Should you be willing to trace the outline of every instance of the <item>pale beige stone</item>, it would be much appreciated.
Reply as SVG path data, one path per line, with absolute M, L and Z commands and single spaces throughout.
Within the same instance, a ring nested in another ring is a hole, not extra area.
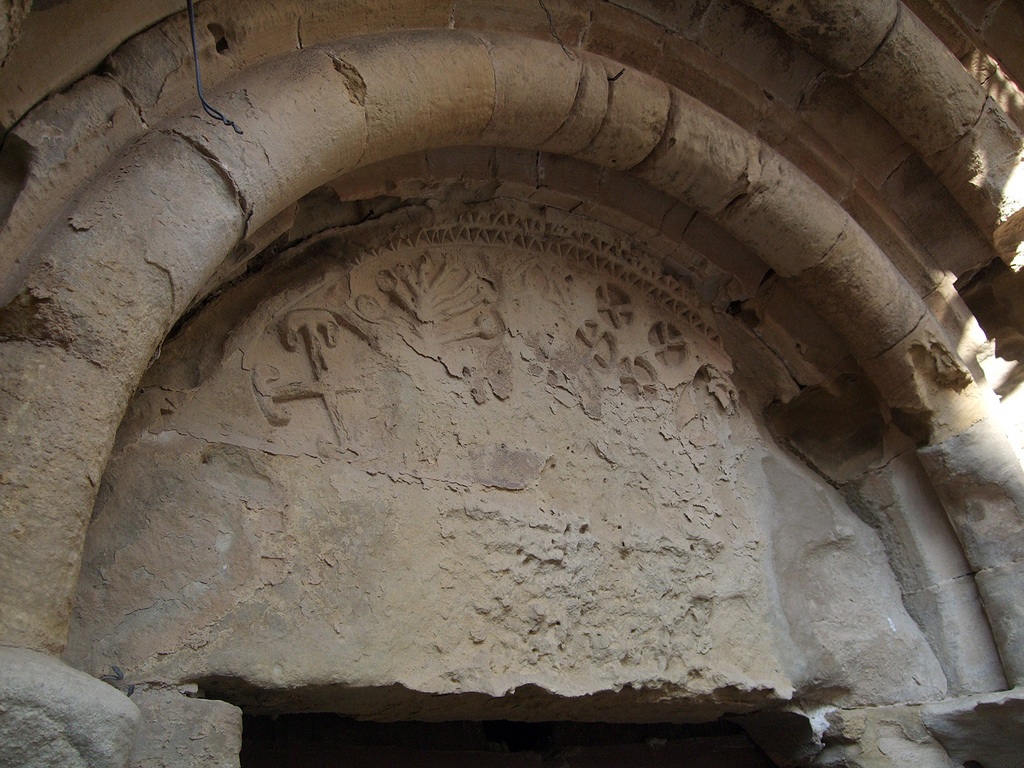
M 724 640 L 771 614 L 759 569 L 758 516 L 739 512 L 767 493 L 755 463 L 734 489 L 704 486 L 700 478 L 725 472 L 732 446 L 759 444 L 736 398 L 714 330 L 686 305 L 688 290 L 647 267 L 592 222 L 520 209 L 474 212 L 414 235 L 382 220 L 373 255 L 340 267 L 327 243 L 313 247 L 332 277 L 304 267 L 291 279 L 285 266 L 262 277 L 279 295 L 246 319 L 228 295 L 209 309 L 217 334 L 187 334 L 165 348 L 119 451 L 95 524 L 69 656 L 88 668 L 113 653 L 147 679 L 219 678 L 243 666 L 249 683 L 312 707 L 372 715 L 380 705 L 370 689 L 398 683 L 411 690 L 460 695 L 445 711 L 508 713 L 516 697 L 495 698 L 483 711 L 469 693 L 499 694 L 531 682 L 553 693 L 535 704 L 534 717 L 665 712 L 640 692 L 633 703 L 616 702 L 609 691 L 654 674 L 668 676 L 673 712 L 714 713 L 789 697 L 788 672 L 840 678 L 850 701 L 899 699 L 906 684 L 928 697 L 943 683 L 921 637 L 876 565 L 857 572 L 873 586 L 831 585 L 840 605 L 865 617 L 880 598 L 890 605 L 900 650 L 889 654 L 922 680 L 921 687 L 903 672 L 875 678 L 857 665 L 862 643 L 894 633 L 886 619 L 858 620 L 833 657 L 817 655 L 818 640 L 784 640 L 777 625 L 766 626 L 756 649 Z M 880 562 L 878 541 L 832 496 L 830 516 L 841 529 L 835 545 L 852 558 Z M 680 591 L 683 632 L 649 647 L 647 640 Z M 800 625 L 812 610 L 802 586 L 783 580 L 790 621 Z M 436 716 L 438 706 L 409 693 L 395 696 L 391 705 L 408 716 Z M 675 467 L 659 480 L 633 484 L 647 462 Z M 158 549 L 170 569 L 151 582 L 139 568 L 152 570 Z M 665 324 L 659 307 L 670 307 L 691 325 Z M 693 501 L 674 514 L 664 507 L 677 493 Z M 134 472 L 138 461 L 164 468 L 148 476 Z M 277 634 L 301 615 L 303 633 Z M 384 576 L 395 561 L 405 563 L 402 577 Z M 181 593 L 192 607 L 184 610 L 169 597 Z M 582 596 L 590 590 L 605 597 L 592 605 Z M 705 684 L 686 671 L 697 662 Z
M 480 37 L 488 50 L 494 75 L 494 107 L 487 127 L 477 141 L 485 145 L 525 147 L 542 146 L 569 118 L 581 88 L 585 67 L 579 55 L 571 55 L 548 43 L 511 36 L 490 35 Z
M 933 316 L 926 314 L 910 334 L 876 357 L 861 361 L 887 404 L 898 427 L 921 445 L 936 444 L 967 429 L 984 418 L 990 407 L 986 394 L 974 381 L 970 372 L 952 349 L 952 344 Z
M 0 123 L 6 128 L 13 126 L 24 114 L 49 95 L 64 89 L 96 69 L 107 55 L 123 41 L 155 24 L 168 15 L 185 7 L 179 0 L 100 0 L 72 0 L 51 8 L 28 14 L 21 25 L 20 43 L 10 53 L 0 73 Z M 22 0 L 15 0 L 11 5 L 24 10 L 29 5 Z M 39 66 L 40 61 L 46 61 L 48 66 Z M 67 44 L 72 37 L 76 44 Z
M 241 137 L 196 110 L 187 28 L 180 13 L 126 44 L 100 73 L 44 104 L 9 137 L 2 169 L 11 257 L 21 263 L 0 316 L 4 441 L 3 641 L 58 652 L 92 498 L 101 485 L 70 655 L 98 675 L 123 650 L 138 681 L 204 679 L 216 694 L 278 712 L 303 705 L 376 717 L 701 718 L 802 703 L 864 707 L 851 728 L 811 728 L 825 758 L 856 764 L 927 764 L 941 755 L 906 710 L 877 719 L 878 705 L 1000 687 L 1020 674 L 1018 465 L 1009 442 L 969 437 L 994 404 L 973 355 L 996 347 L 1011 370 L 1016 336 L 1008 311 L 988 344 L 954 289 L 972 283 L 973 309 L 992 281 L 992 240 L 1014 250 L 1016 135 L 994 95 L 977 125 L 967 119 L 975 93 L 940 47 L 964 42 L 939 24 L 940 42 L 906 13 L 887 39 L 888 8 L 864 16 L 864 4 L 774 3 L 781 31 L 738 2 L 481 2 L 280 3 L 201 2 L 198 33 L 208 96 L 246 131 Z M 828 487 L 866 469 L 896 472 L 910 443 L 931 443 L 924 455 L 963 548 L 943 522 L 920 474 L 865 490 L 856 505 L 866 528 Z M 880 111 L 820 75 L 878 39 L 883 48 L 853 79 Z M 15 110 L 71 71 L 61 62 L 10 99 L 0 70 L 0 109 Z M 108 31 L 112 40 L 141 19 L 129 5 Z M 798 456 L 818 472 L 772 470 Z M 999 376 L 1000 393 L 1012 393 L 1013 373 Z
M 1024 609 L 1021 605 L 1020 596 L 1024 586 L 1024 563 L 1018 561 L 980 571 L 976 576 L 979 591 L 985 604 L 994 635 L 997 640 L 1007 680 L 1015 687 L 1024 683 L 1024 633 L 1021 629 L 1024 624 Z M 1012 535 L 1020 536 L 1019 531 Z
M 34 239 L 62 205 L 67 194 L 81 186 L 107 163 L 111 155 L 121 151 L 144 129 L 137 110 L 117 85 L 108 79 L 92 76 L 77 83 L 68 93 L 56 94 L 26 116 L 6 137 L 0 156 L 4 179 L 0 208 L 0 304 L 6 304 L 18 290 L 33 264 L 23 261 Z
M 605 70 L 608 81 L 608 108 L 600 128 L 588 145 L 575 154 L 581 159 L 617 170 L 630 170 L 650 155 L 666 131 L 672 97 L 668 86 L 656 79 L 634 69 L 618 67 L 611 62 L 605 62 Z
M 18 617 L 5 627 L 4 642 L 58 650 L 64 642 L 68 590 L 73 589 L 78 567 L 76 554 L 111 443 L 129 393 L 177 313 L 183 310 L 212 266 L 197 258 L 195 253 L 223 253 L 241 236 L 242 214 L 233 195 L 207 161 L 178 138 L 157 134 L 125 162 L 129 168 L 148 162 L 147 172 L 133 176 L 115 168 L 84 200 L 70 222 L 49 233 L 36 268 L 21 293 L 0 314 L 7 377 L 0 407 L 10 439 L 3 442 L 5 527 L 2 588 L 5 614 Z M 47 563 L 47 578 L 33 580 L 24 565 L 34 558 Z M 186 185 L 188 192 L 165 182 L 166 174 Z M 138 219 L 111 214 L 130 209 Z M 182 204 L 186 193 L 197 208 Z
M 1024 486 L 1020 467 L 998 422 L 985 418 L 959 434 L 920 450 L 921 460 L 958 533 L 971 566 L 979 571 L 1024 561 L 1024 538 L 1020 535 L 1024 520 L 1024 506 L 1021 502 Z
M 797 107 L 803 92 L 825 69 L 823 63 L 802 49 L 798 44 L 759 13 L 742 2 L 727 0 L 715 0 L 710 3 L 704 16 L 691 32 L 684 33 L 713 55 L 727 62 L 763 91 L 768 100 L 778 100 L 789 107 Z
M 846 226 L 824 258 L 800 271 L 794 279 L 794 283 L 820 315 L 847 341 L 860 361 L 886 352 L 913 332 L 927 312 L 925 306 L 910 289 L 905 280 L 862 228 L 849 218 Z
M 926 768 L 952 768 L 949 756 L 943 747 L 932 735 L 922 722 L 922 706 L 911 705 L 844 710 L 827 713 L 829 727 L 823 738 L 826 748 L 817 759 L 823 765 L 844 765 L 853 768 L 901 768 L 907 766 Z
M 985 232 L 992 232 L 1001 256 L 1009 263 L 1013 261 L 1024 238 L 1024 134 L 990 98 L 978 123 L 954 146 L 934 158 L 932 165 L 947 188 L 951 190 L 976 224 Z
M 843 201 L 843 207 L 874 241 L 878 247 L 905 278 L 914 293 L 923 297 L 934 291 L 948 275 L 928 258 L 929 251 L 915 233 L 893 209 L 876 189 L 866 182 L 860 181 Z
M 580 68 L 579 80 L 575 97 L 571 110 L 560 127 L 543 143 L 537 147 L 549 152 L 575 155 L 587 147 L 594 139 L 603 124 L 609 108 L 609 82 L 605 64 L 602 59 L 588 54 L 578 53 Z
M 941 742 L 957 765 L 982 765 L 988 768 L 1016 768 L 1024 757 L 1024 749 L 1020 737 L 1024 724 L 1024 693 L 1019 687 L 1000 693 L 965 697 L 923 706 L 921 712 L 923 722 L 930 732 Z
M 242 737 L 242 711 L 227 702 L 189 697 L 176 687 L 158 688 L 138 685 L 131 696 L 141 713 L 138 735 L 127 763 L 127 768 L 238 768 Z
M 859 92 L 877 111 L 888 119 L 922 156 L 926 157 L 951 146 L 971 129 L 981 114 L 986 99 L 984 91 L 959 62 L 909 9 L 896 3 L 900 9 L 894 28 L 871 58 L 853 73 L 852 79 Z
M 653 186 L 663 190 L 693 207 L 705 212 L 716 214 L 748 188 L 750 177 L 758 172 L 757 143 L 753 138 L 691 97 L 672 89 L 672 105 L 662 141 L 636 170 L 637 174 Z
M 866 564 L 880 556 L 881 544 L 866 525 L 848 513 L 840 499 L 820 486 L 801 482 L 801 471 L 791 463 L 774 456 L 762 460 L 773 509 L 772 552 L 780 593 L 781 618 L 801 653 L 789 662 L 795 685 L 804 700 L 849 707 L 868 703 L 877 704 L 938 699 L 946 694 L 946 680 L 939 663 L 909 616 L 894 606 L 900 603 L 899 588 L 890 571 L 880 572 Z M 822 673 L 836 689 L 828 691 L 823 702 L 815 693 L 815 686 Z M 874 603 L 858 599 L 856 595 L 872 594 Z
M 797 275 L 820 262 L 846 239 L 855 237 L 856 226 L 839 206 L 805 175 L 784 158 L 765 147 L 747 172 L 748 184 L 735 199 L 719 215 L 718 220 L 742 242 L 757 249 L 762 258 L 784 277 Z
M 360 165 L 432 147 L 472 143 L 482 135 L 493 115 L 495 104 L 495 79 L 487 46 L 474 34 L 448 31 L 425 31 L 352 40 L 330 50 L 340 73 L 352 81 L 352 92 L 358 101 L 362 99 L 366 114 L 366 147 L 360 159 Z
M 139 710 L 123 693 L 108 685 L 64 664 L 51 656 L 23 649 L 0 646 L 0 765 L 4 768 L 122 768 L 133 743 L 139 721 Z

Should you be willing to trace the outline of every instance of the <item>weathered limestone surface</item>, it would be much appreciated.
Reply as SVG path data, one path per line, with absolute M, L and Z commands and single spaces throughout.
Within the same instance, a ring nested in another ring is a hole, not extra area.
M 6 374 L 0 384 L 0 407 L 6 438 L 0 443 L 2 535 L 0 542 L 0 598 L 5 606 L 0 622 L 0 639 L 7 643 L 60 652 L 66 632 L 66 614 L 80 563 L 74 551 L 79 547 L 113 436 L 139 370 L 144 368 L 176 315 L 186 307 L 203 276 L 199 253 L 226 251 L 242 233 L 242 212 L 232 191 L 210 164 L 179 137 L 161 135 L 149 139 L 105 178 L 106 183 L 85 198 L 76 213 L 49 234 L 48 244 L 16 299 L 0 310 L 0 354 Z M 46 563 L 46 578 L 34 578 L 26 566 L 31 559 Z M 52 428 L 42 430 L 29 426 L 40 419 L 51 419 Z M 145 165 L 149 172 L 130 174 L 125 170 Z M 168 179 L 186 181 L 182 188 Z
M 0 647 L 0 765 L 4 768 L 122 768 L 132 747 L 139 719 L 139 710 L 122 692 L 47 655 L 19 648 Z
M 138 764 L 235 763 L 239 711 L 156 687 L 200 680 L 207 692 L 268 711 L 317 708 L 385 719 L 472 717 L 697 720 L 753 710 L 799 737 L 779 764 L 948 766 L 949 758 L 922 726 L 918 704 L 1024 682 L 1024 474 L 997 416 L 1020 399 L 1016 320 L 986 340 L 955 292 L 968 278 L 985 287 L 994 246 L 1009 262 L 1024 236 L 1019 90 L 988 60 L 988 75 L 959 64 L 991 43 L 1007 62 L 1013 3 L 959 3 L 970 36 L 933 0 L 920 18 L 896 0 L 509 1 L 390 0 L 386 2 L 205 0 L 198 32 L 208 95 L 246 130 L 242 137 L 196 113 L 187 25 L 180 13 L 130 40 L 103 67 L 59 94 L 127 35 L 181 8 L 178 0 L 147 4 L 39 0 L 37 9 L 0 2 L 0 121 L 8 128 L 40 97 L 52 94 L 5 136 L 0 175 L 0 643 L 61 652 L 87 525 L 90 537 L 67 659 L 98 675 L 120 664 L 150 704 Z M 0 706 L 0 731 L 42 732 L 29 764 L 121 764 L 128 748 L 120 694 L 95 682 L 98 711 Z M 928 727 L 967 768 L 1010 760 L 991 724 L 1017 728 L 1017 696 L 942 704 Z M 68 673 L 31 654 L 0 687 L 59 699 L 47 685 Z M 395 178 L 364 166 L 398 156 Z M 364 171 L 347 190 L 339 173 Z
M 822 739 L 826 747 L 812 765 L 819 766 L 843 766 L 847 768 L 901 768 L 908 765 L 917 768 L 956 768 L 944 748 L 932 735 L 922 722 L 921 706 L 908 705 L 834 711 L 827 715 L 828 727 Z
M 943 745 L 956 765 L 981 765 L 987 768 L 1016 768 L 1024 759 L 1024 691 L 1016 688 L 1006 692 L 966 697 L 923 706 L 921 712 L 924 725 Z
M 921 647 L 917 627 L 901 607 L 900 590 L 891 572 L 873 565 L 884 560 L 883 547 L 869 527 L 851 515 L 838 495 L 828 492 L 811 477 L 773 456 L 762 460 L 774 508 L 772 538 L 775 577 L 789 634 L 800 651 L 796 686 L 805 701 L 815 701 L 815 686 L 823 686 L 822 701 L 845 707 L 869 701 L 875 704 L 936 698 L 945 694 L 946 682 L 931 651 L 915 658 Z M 914 657 L 915 671 L 908 676 L 905 665 Z M 856 693 L 837 696 L 833 685 Z M 856 599 L 854 595 L 872 595 L 870 600 Z
M 177 688 L 155 688 L 139 686 L 135 689 L 132 699 L 142 714 L 137 738 L 127 764 L 128 768 L 238 768 L 242 737 L 242 718 L 240 709 L 225 702 L 190 697 Z
M 533 704 L 530 718 L 659 712 L 716 714 L 814 694 L 819 684 L 848 704 L 941 698 L 946 684 L 940 666 L 905 609 L 876 536 L 812 476 L 782 466 L 738 398 L 714 326 L 683 282 L 652 272 L 636 246 L 595 225 L 533 209 L 480 207 L 393 229 L 402 219 L 355 231 L 350 242 L 331 235 L 293 254 L 292 261 L 224 296 L 174 344 L 168 344 L 137 400 L 100 495 L 67 655 L 88 670 L 118 659 L 135 681 L 215 680 L 234 697 L 263 707 L 296 706 L 398 716 L 436 716 L 437 705 L 415 693 L 507 695 L 519 688 L 554 694 Z M 507 716 L 516 698 L 464 704 Z M 630 705 L 605 696 L 622 688 L 634 689 Z

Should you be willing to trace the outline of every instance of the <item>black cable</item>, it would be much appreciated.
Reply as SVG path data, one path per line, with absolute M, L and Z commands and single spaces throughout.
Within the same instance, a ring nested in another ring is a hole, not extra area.
M 243 131 L 237 124 L 207 102 L 204 96 L 200 73 L 197 43 L 194 4 L 193 0 L 187 0 L 187 5 L 189 20 L 196 80 L 197 93 L 205 112 L 211 117 L 234 129 L 237 134 L 242 135 Z

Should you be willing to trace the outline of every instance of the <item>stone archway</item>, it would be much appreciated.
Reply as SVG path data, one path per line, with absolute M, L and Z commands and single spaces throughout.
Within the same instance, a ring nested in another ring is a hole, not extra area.
M 337 173 L 408 152 L 448 145 L 512 146 L 552 151 L 632 176 L 725 228 L 771 267 L 787 289 L 795 289 L 827 323 L 880 394 L 881 420 L 915 442 L 965 551 L 956 579 L 976 572 L 1004 667 L 1012 683 L 1020 677 L 1019 607 L 1013 585 L 1019 581 L 1020 468 L 999 429 L 991 427 L 984 388 L 973 380 L 936 317 L 946 309 L 943 296 L 928 292 L 928 306 L 862 225 L 816 183 L 760 140 L 663 81 L 609 59 L 568 53 L 563 46 L 499 35 L 435 30 L 356 39 L 294 54 L 243 72 L 225 91 L 225 102 L 248 118 L 248 139 L 233 141 L 188 117 L 166 123 L 146 135 L 109 174 L 100 174 L 62 222 L 45 231 L 20 263 L 28 272 L 21 293 L 2 313 L 3 356 L 12 375 L 2 394 L 14 438 L 3 445 L 9 526 L 16 535 L 4 544 L 4 643 L 54 651 L 62 645 L 88 514 L 130 396 L 167 334 L 221 263 L 241 243 L 273 238 L 282 209 Z M 306 384 L 283 391 L 272 377 L 258 377 L 265 418 L 284 422 L 309 405 L 325 404 L 331 429 L 319 442 L 345 441 L 338 405 L 316 387 L 344 321 L 319 317 L 283 327 L 287 353 L 315 353 Z M 939 574 L 908 571 L 900 580 L 941 595 L 931 616 L 936 628 L 951 616 L 987 635 L 971 590 L 952 598 Z M 640 396 L 658 369 L 645 352 L 599 357 L 617 368 L 620 389 Z M 945 676 L 966 691 L 980 690 L 954 632 L 939 631 Z M 891 528 L 890 553 L 919 544 L 898 504 Z M 613 348 L 609 337 L 583 322 L 578 344 Z M 672 341 L 670 328 L 650 325 L 646 343 Z M 449 65 L 444 78 L 424 75 L 439 61 Z M 42 561 L 50 568 L 48 581 L 37 578 Z M 977 492 L 995 484 L 1002 490 L 995 495 Z

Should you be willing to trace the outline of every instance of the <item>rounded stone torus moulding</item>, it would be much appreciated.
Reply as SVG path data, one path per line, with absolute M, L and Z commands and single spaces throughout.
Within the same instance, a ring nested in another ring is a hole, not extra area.
M 506 199 L 463 206 L 402 210 L 367 224 L 311 236 L 203 308 L 166 345 L 132 402 L 101 489 L 90 530 L 66 659 L 83 669 L 101 671 L 115 660 L 151 686 L 198 682 L 206 693 L 258 712 L 325 711 L 388 719 L 511 717 L 522 719 L 700 720 L 780 706 L 794 698 L 849 706 L 942 698 L 946 679 L 923 634 L 907 613 L 879 540 L 830 488 L 763 437 L 762 420 L 741 403 L 731 378 L 733 364 L 685 272 L 667 273 L 662 260 L 639 241 L 590 219 Z
M 1024 672 L 1024 476 L 977 355 L 981 331 L 956 292 L 1002 257 L 1012 263 L 1024 233 L 1021 133 L 998 105 L 1020 92 L 978 82 L 912 9 L 936 3 L 698 0 L 691 4 L 563 0 L 481 3 L 204 0 L 198 32 L 208 94 L 245 128 L 241 136 L 197 112 L 186 17 L 135 16 L 103 68 L 59 94 L 71 70 L 28 82 L 23 43 L 0 73 L 0 111 L 9 130 L 0 157 L 0 424 L 0 656 L 24 667 L 0 678 L 0 747 L 36 722 L 57 759 L 120 766 L 142 709 L 132 766 L 150 766 L 158 751 L 238 755 L 241 713 L 333 712 L 368 718 L 699 721 L 736 717 L 778 765 L 999 765 L 1015 758 L 979 750 L 997 722 L 1017 720 Z M 38 40 L 46 17 L 30 14 L 22 42 Z M 81 74 L 98 63 L 77 47 L 70 57 Z M 48 700 L 66 683 L 80 692 L 58 707 Z M 81 670 L 135 694 L 129 703 Z M 52 20 L 64 3 L 36 3 Z

